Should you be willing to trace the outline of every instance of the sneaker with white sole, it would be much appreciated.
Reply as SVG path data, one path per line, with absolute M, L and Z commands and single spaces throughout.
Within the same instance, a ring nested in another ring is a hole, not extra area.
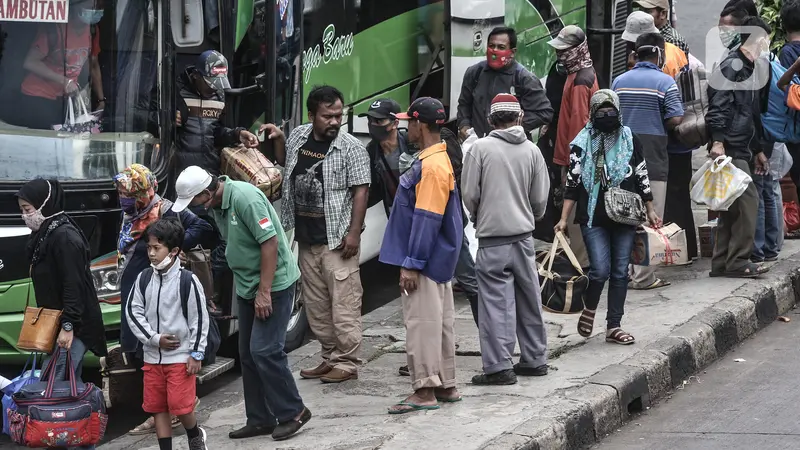
M 189 440 L 189 450 L 208 450 L 208 447 L 206 445 L 206 440 L 207 436 L 206 432 L 203 428 L 198 426 L 198 428 L 200 435 Z

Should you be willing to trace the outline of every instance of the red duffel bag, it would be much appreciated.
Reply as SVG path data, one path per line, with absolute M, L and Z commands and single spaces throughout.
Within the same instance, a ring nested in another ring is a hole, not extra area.
M 784 218 L 785 232 L 790 233 L 800 229 L 800 208 L 796 203 L 792 202 L 784 202 L 783 204 Z
M 90 383 L 78 383 L 75 379 L 75 372 L 69 352 L 57 347 L 48 365 L 42 373 L 39 382 L 27 385 L 13 396 L 18 408 L 17 411 L 9 411 L 10 433 L 12 440 L 21 445 L 31 448 L 78 447 L 98 444 L 105 434 L 108 419 L 102 390 Z M 56 381 L 54 377 L 56 362 L 61 351 L 66 351 L 67 372 L 66 381 Z

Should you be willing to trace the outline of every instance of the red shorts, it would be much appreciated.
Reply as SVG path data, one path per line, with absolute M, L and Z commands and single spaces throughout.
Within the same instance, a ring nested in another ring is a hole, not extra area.
M 146 413 L 154 414 L 168 412 L 176 416 L 181 416 L 193 412 L 196 398 L 196 376 L 187 373 L 187 367 L 185 363 L 178 364 L 158 365 L 145 363 L 143 367 L 144 376 L 143 409 Z

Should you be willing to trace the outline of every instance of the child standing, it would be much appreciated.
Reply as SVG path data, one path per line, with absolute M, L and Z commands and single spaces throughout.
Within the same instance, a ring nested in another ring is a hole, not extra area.
M 184 231 L 178 220 L 170 218 L 159 220 L 149 225 L 143 235 L 152 269 L 146 269 L 138 276 L 128 303 L 127 317 L 131 330 L 144 345 L 144 395 L 143 410 L 154 415 L 156 429 L 160 450 L 172 450 L 172 431 L 170 414 L 177 416 L 186 430 L 190 450 L 206 450 L 206 432 L 198 426 L 194 411 L 196 374 L 200 370 L 206 344 L 209 320 L 203 291 L 197 278 L 189 272 L 183 273 L 178 256 L 183 245 Z M 191 275 L 191 285 L 182 294 L 181 279 Z

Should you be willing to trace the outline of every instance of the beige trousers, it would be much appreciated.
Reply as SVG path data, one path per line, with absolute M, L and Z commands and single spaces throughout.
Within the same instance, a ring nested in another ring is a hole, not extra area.
M 341 258 L 341 251 L 328 249 L 327 245 L 317 245 L 313 246 L 301 245 L 299 251 L 299 264 L 302 276 L 302 284 L 304 303 L 310 328 L 322 346 L 322 357 L 330 366 L 352 373 L 356 372 L 362 362 L 359 358 L 360 348 L 362 340 L 362 316 L 361 311 L 363 291 L 360 278 L 358 255 L 346 260 Z
M 456 385 L 455 360 L 455 346 L 454 325 L 455 315 L 452 282 L 440 284 L 420 274 L 416 291 L 402 296 L 403 312 L 406 329 L 406 346 L 407 360 L 412 381 L 412 388 L 416 391 L 423 388 L 452 388 Z
M 656 280 L 656 267 L 630 265 L 631 281 L 630 286 L 635 289 L 643 289 L 652 285 Z M 654 209 L 659 217 L 663 218 L 665 209 L 667 190 L 667 182 L 663 181 L 651 181 L 650 185 L 653 198 L 653 203 Z

